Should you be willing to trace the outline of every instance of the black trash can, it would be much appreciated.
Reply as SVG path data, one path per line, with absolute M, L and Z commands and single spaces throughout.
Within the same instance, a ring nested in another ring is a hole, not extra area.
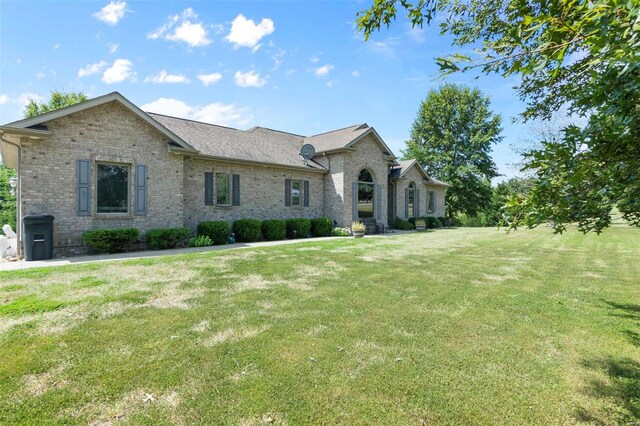
M 53 259 L 53 224 L 54 216 L 50 215 L 30 215 L 23 217 L 23 219 L 25 259 L 29 261 Z

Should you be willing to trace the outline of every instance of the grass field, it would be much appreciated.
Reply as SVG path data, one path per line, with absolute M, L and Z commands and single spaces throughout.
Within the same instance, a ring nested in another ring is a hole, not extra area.
M 582 235 L 574 231 L 556 237 L 547 229 L 506 233 L 490 229 L 460 229 L 355 240 L 350 238 L 255 249 L 221 251 L 142 260 L 0 273 L 0 424 L 418 424 L 636 424 L 640 422 L 640 230 L 616 226 L 600 235 Z

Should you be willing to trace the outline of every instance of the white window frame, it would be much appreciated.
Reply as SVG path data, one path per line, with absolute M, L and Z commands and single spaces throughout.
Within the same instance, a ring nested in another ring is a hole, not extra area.
M 299 179 L 291 179 L 290 182 L 291 182 L 290 201 L 291 207 L 297 208 L 301 208 L 303 205 L 303 193 L 304 189 L 303 180 Z M 299 184 L 298 197 L 298 204 L 294 204 L 294 186 L 295 182 Z
M 227 207 L 232 205 L 232 179 L 231 174 L 227 173 L 214 173 L 214 204 L 217 206 L 222 206 Z M 226 177 L 227 181 L 227 197 L 228 203 L 218 203 L 218 176 L 222 177 Z
M 131 214 L 131 203 L 132 164 L 106 161 L 95 161 L 95 211 L 96 215 L 121 216 Z M 115 166 L 125 168 L 127 169 L 126 201 L 127 201 L 126 211 L 120 212 L 99 212 L 99 199 L 98 195 L 99 193 L 99 172 L 100 166 L 105 166 Z

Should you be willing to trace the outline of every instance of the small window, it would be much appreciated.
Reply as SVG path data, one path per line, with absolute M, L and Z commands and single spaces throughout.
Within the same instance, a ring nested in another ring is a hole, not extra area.
M 434 213 L 435 207 L 435 192 L 433 191 L 428 191 L 427 194 L 427 213 Z
M 291 180 L 291 206 L 301 206 L 302 194 L 302 181 L 300 180 Z
M 218 205 L 227 206 L 231 204 L 231 184 L 230 175 L 226 174 L 218 174 L 217 172 L 215 181 L 216 187 L 216 204 Z
M 97 190 L 97 213 L 129 213 L 129 166 L 125 165 L 107 164 L 97 164 L 97 180 L 96 184 Z

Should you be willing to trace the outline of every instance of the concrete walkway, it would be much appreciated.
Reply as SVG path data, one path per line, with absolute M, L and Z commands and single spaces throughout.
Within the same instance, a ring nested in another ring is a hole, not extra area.
M 317 237 L 319 238 L 272 241 L 248 243 L 239 243 L 223 245 L 203 247 L 195 247 L 176 249 L 152 251 L 145 251 L 122 253 L 110 254 L 92 255 L 66 258 L 38 261 L 28 261 L 22 260 L 11 262 L 0 262 L 0 271 L 7 271 L 43 267 L 48 267 L 87 263 L 94 262 L 103 262 L 133 259 L 151 258 L 156 257 L 223 250 L 273 246 L 295 244 L 306 242 L 326 241 L 336 239 L 349 238 L 351 237 Z M 415 231 L 395 231 L 395 233 L 391 233 L 376 235 L 368 235 L 366 238 L 391 236 L 406 233 L 415 233 Z

